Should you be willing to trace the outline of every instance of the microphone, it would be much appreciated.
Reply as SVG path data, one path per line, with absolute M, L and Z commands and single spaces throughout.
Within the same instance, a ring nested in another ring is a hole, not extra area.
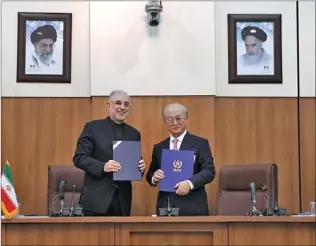
M 65 188 L 66 180 L 65 182 L 64 180 L 60 182 L 59 193 L 59 198 L 61 201 L 61 207 L 60 211 L 52 214 L 51 216 L 54 217 L 65 217 L 80 216 L 84 216 L 83 211 L 83 209 L 79 206 L 80 207 L 75 207 L 74 204 L 74 198 L 76 189 L 76 185 L 74 183 L 72 191 L 72 196 L 70 202 L 70 204 L 71 206 L 64 207 Z
M 266 208 L 263 213 L 264 216 L 286 216 L 287 214 L 286 208 L 279 208 L 278 201 L 278 169 L 276 165 L 275 164 L 271 167 L 274 169 L 273 175 L 274 187 L 273 200 L 274 204 L 272 205 L 273 207 Z
M 278 182 L 277 180 L 278 170 L 276 166 L 275 170 L 274 181 L 275 185 L 274 198 L 274 215 L 279 216 L 286 216 L 287 214 L 286 208 L 279 208 L 278 201 Z
M 172 214 L 172 209 L 170 205 L 170 198 L 168 195 L 168 199 L 167 210 L 167 214 Z
M 252 204 L 253 205 L 252 212 L 246 214 L 246 215 L 253 216 L 262 216 L 262 214 L 257 210 L 256 205 L 256 186 L 254 182 L 251 182 L 250 185 L 250 193 Z
M 159 216 L 169 216 L 167 217 L 175 216 L 179 216 L 179 208 L 171 207 L 170 202 L 170 198 L 168 195 L 167 207 L 165 208 L 159 208 Z
M 61 180 L 60 182 L 59 189 L 59 197 L 61 208 L 60 210 L 61 214 L 63 212 L 64 204 L 65 188 L 66 182 L 65 180 Z
M 76 189 L 76 185 L 74 183 L 72 193 L 71 203 L 70 212 L 70 218 L 73 214 L 74 210 L 74 194 Z
M 254 182 L 252 182 L 251 181 L 250 186 L 251 199 L 253 206 L 253 208 L 256 208 L 256 191 L 255 193 L 256 187 Z

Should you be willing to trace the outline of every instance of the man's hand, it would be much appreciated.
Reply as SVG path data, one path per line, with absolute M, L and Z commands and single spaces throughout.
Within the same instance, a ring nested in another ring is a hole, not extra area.
M 159 169 L 156 171 L 155 172 L 153 176 L 153 180 L 156 184 L 157 183 L 164 178 L 164 174 L 162 170 L 160 169 Z
M 105 162 L 104 168 L 104 172 L 116 172 L 120 170 L 121 168 L 120 163 L 113 160 L 109 160 L 106 164 Z
M 143 160 L 142 159 L 139 163 L 139 166 L 138 166 L 140 169 L 141 173 L 143 173 L 145 171 L 146 165 L 145 161 Z
M 178 183 L 177 183 L 174 188 L 176 189 L 176 194 L 179 195 L 183 196 L 188 194 L 191 189 L 191 188 L 188 181 L 182 181 Z

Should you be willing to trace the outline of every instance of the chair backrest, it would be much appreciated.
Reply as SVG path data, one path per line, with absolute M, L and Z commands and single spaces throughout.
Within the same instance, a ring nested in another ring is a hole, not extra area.
M 252 211 L 252 204 L 250 192 L 250 183 L 254 182 L 256 186 L 256 206 L 258 211 L 262 212 L 269 207 L 273 207 L 276 197 L 278 193 L 275 194 L 275 189 L 277 192 L 278 186 L 278 169 L 277 165 L 273 163 L 267 164 L 232 165 L 222 166 L 219 173 L 219 187 L 217 199 L 217 215 L 238 216 L 243 216 Z
M 64 202 L 64 207 L 70 207 L 72 198 L 73 196 L 74 206 L 76 207 L 80 206 L 78 205 L 82 188 L 84 179 L 84 171 L 72 165 L 60 165 L 56 166 L 49 166 L 48 169 L 48 215 L 50 216 L 55 213 L 59 211 L 61 208 L 59 197 L 59 187 L 62 180 L 66 181 L 65 189 Z M 73 192 L 73 186 L 76 185 L 75 192 Z

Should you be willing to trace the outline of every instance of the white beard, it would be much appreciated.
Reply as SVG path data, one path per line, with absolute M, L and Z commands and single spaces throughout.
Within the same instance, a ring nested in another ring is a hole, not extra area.
M 254 65 L 258 63 L 260 61 L 262 54 L 262 52 L 258 53 L 260 54 L 252 55 L 248 55 L 248 54 L 243 58 L 245 58 L 245 62 L 250 65 Z

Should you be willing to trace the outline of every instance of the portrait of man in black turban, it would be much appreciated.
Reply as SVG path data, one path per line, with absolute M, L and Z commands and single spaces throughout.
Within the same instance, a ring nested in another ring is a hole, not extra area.
M 37 27 L 36 29 L 32 30 L 29 36 L 30 45 L 27 48 L 28 57 L 26 60 L 25 67 L 26 73 L 31 74 L 45 74 L 62 75 L 62 63 L 57 61 L 61 59 L 55 53 L 56 43 L 59 37 L 56 28 L 51 24 L 46 24 Z
M 18 82 L 35 83 L 71 83 L 72 53 L 72 13 L 18 12 L 17 41 L 17 72 L 16 81 Z
M 282 77 L 283 71 L 282 60 L 282 14 L 228 14 L 227 26 L 228 42 L 228 70 L 229 84 L 241 84 L 245 83 L 260 84 L 281 84 L 283 81 Z
M 240 35 L 240 43 L 243 44 L 238 47 L 240 47 L 237 51 L 238 54 L 237 59 L 237 75 L 247 75 L 274 74 L 273 55 L 273 50 L 271 50 L 271 45 L 269 48 L 265 47 L 266 42 L 274 39 L 266 33 L 268 32 L 262 29 L 263 28 L 253 24 L 248 25 L 244 25 L 241 29 Z

